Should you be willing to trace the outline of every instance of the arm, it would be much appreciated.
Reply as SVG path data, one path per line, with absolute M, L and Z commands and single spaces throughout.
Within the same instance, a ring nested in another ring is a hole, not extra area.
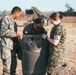
M 26 28 L 23 29 L 23 34 L 26 35 L 30 35 L 31 30 L 30 32 L 30 26 L 28 25 L 24 27 Z
M 48 38 L 46 39 L 52 44 L 56 46 L 56 44 L 57 46 L 59 42 L 61 37 L 62 32 L 61 27 L 58 27 L 55 31 L 54 36 L 53 34 L 53 39 L 52 39 L 48 37 L 46 36 L 48 35 L 43 34 L 42 38 L 44 39 Z
M 17 37 L 21 39 L 22 39 L 23 36 L 20 34 L 15 34 L 14 30 L 14 26 L 11 25 L 10 29 L 9 27 L 10 23 L 8 19 L 9 18 L 3 18 L 1 25 L 1 35 L 9 38 Z
M 9 37 L 11 38 L 14 37 L 14 31 L 13 30 L 8 28 L 10 23 L 9 22 L 8 18 L 3 18 L 1 25 L 1 32 L 2 36 Z
M 52 39 L 48 37 L 46 36 L 48 35 L 43 34 L 42 37 L 43 39 L 47 39 L 50 43 L 56 46 L 58 44 L 60 39 Z
M 59 42 L 59 40 L 48 38 L 47 39 L 48 41 L 54 45 L 55 45 L 56 47 Z

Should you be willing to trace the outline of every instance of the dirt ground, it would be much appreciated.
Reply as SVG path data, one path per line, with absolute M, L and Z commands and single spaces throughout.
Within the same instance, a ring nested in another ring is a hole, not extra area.
M 66 29 L 67 34 L 66 43 L 66 51 L 65 55 L 64 60 L 67 64 L 66 68 L 62 71 L 62 75 L 76 75 L 76 56 L 75 58 L 76 54 L 76 23 L 63 23 Z M 18 62 L 17 67 L 17 75 L 22 75 L 22 71 L 21 67 L 22 69 L 21 65 L 21 61 L 19 59 L 18 61 L 17 64 Z M 48 35 L 49 35 L 52 25 L 48 25 L 50 26 L 45 26 L 46 31 L 47 29 Z M 0 75 L 2 75 L 2 62 L 0 58 Z M 21 32 L 22 30 L 23 29 L 19 27 L 19 33 L 23 33 Z M 18 21 L 18 23 L 19 23 L 19 22 Z M 21 21 L 21 23 L 22 23 L 22 22 Z

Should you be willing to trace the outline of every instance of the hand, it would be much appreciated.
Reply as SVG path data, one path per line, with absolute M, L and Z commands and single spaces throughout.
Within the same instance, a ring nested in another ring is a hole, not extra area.
M 19 39 L 22 40 L 23 39 L 23 35 L 21 34 L 20 33 Z
M 47 37 L 46 33 L 45 35 L 44 33 L 42 36 L 43 39 L 46 39 Z
M 16 37 L 22 40 L 23 36 L 22 34 L 14 34 L 14 37 Z

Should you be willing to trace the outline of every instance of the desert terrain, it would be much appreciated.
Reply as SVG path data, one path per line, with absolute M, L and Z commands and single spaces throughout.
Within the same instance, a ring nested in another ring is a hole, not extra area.
M 62 75 L 76 75 L 76 56 L 75 58 L 76 54 L 76 23 L 63 23 L 66 29 L 67 35 L 65 45 L 66 43 L 66 50 L 64 58 L 64 60 L 67 64 L 66 68 L 62 71 Z M 18 58 L 17 64 L 18 62 L 17 67 L 17 75 L 22 75 L 22 71 L 21 62 Z M 48 36 L 52 27 L 52 25 L 47 25 L 49 26 L 44 26 L 48 33 Z M 2 62 L 0 58 L 0 75 L 2 75 Z M 23 27 L 18 27 L 19 30 L 18 33 L 22 33 L 22 31 Z M 21 21 L 16 22 L 19 24 L 23 24 L 25 22 Z

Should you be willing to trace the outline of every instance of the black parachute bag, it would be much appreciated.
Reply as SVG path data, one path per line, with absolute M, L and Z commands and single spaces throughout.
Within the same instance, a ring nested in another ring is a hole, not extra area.
M 22 50 L 21 52 L 22 49 L 21 46 L 19 39 L 15 37 L 14 39 L 13 37 L 14 46 L 13 44 L 14 48 L 14 49 L 17 55 L 18 59 L 22 60 L 21 59 Z
M 13 40 L 14 44 L 13 43 L 14 49 L 16 52 L 18 59 L 22 60 L 21 59 L 21 57 L 22 51 L 21 53 L 22 48 L 21 47 L 20 40 L 16 37 L 15 37 L 11 40 Z M 15 31 L 17 34 L 17 25 L 15 21 L 14 26 Z

